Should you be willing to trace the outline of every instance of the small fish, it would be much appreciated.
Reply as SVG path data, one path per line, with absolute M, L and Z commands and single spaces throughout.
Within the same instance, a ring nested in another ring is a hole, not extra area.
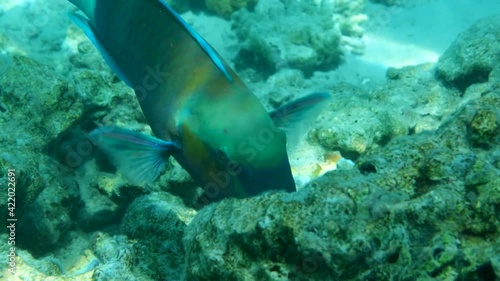
M 302 120 L 317 116 L 319 109 L 331 95 L 324 93 L 315 93 L 293 102 L 269 113 L 218 53 L 163 0 L 69 0 L 85 14 L 68 13 L 71 20 L 83 30 L 118 77 L 134 90 L 155 137 L 116 127 L 105 127 L 94 130 L 89 135 L 108 156 L 122 174 L 134 183 L 141 184 L 155 180 L 161 172 L 170 155 L 191 175 L 205 191 L 198 201 L 202 205 L 229 197 L 243 198 L 256 195 L 268 190 L 284 190 L 292 193 L 296 189 L 287 155 L 285 131 L 291 132 Z

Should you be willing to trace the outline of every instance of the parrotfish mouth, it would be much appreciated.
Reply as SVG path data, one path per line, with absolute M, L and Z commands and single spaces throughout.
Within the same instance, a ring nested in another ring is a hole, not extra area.
M 217 172 L 209 172 L 208 176 L 209 180 L 201 186 L 203 190 L 203 194 L 198 198 L 194 198 L 193 204 L 198 207 L 202 207 L 211 202 L 218 201 L 224 198 L 229 197 L 244 198 L 258 195 L 269 190 L 283 190 L 288 192 L 292 192 L 296 191 L 295 184 L 291 171 L 288 157 L 285 157 L 278 165 L 271 167 L 254 168 L 256 167 L 242 165 L 234 161 L 226 165 L 225 169 Z

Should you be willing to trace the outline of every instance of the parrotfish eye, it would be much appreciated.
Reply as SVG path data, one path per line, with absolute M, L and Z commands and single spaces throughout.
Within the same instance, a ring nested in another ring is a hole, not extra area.
M 225 152 L 221 149 L 220 149 L 216 151 L 216 155 L 217 159 L 220 163 L 224 165 L 228 162 L 228 158 Z

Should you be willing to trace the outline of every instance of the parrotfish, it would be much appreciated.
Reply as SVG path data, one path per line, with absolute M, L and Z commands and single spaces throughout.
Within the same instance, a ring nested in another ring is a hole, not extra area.
M 212 47 L 163 0 L 69 0 L 84 13 L 68 13 L 71 20 L 82 29 L 117 76 L 135 91 L 145 117 L 155 137 L 119 127 L 100 127 L 89 133 L 89 137 L 104 151 L 121 173 L 133 183 L 141 184 L 153 181 L 159 176 L 171 155 L 187 171 L 203 189 L 204 193 L 198 200 L 202 205 L 229 197 L 243 198 L 256 195 L 268 190 L 284 190 L 292 193 L 296 188 L 288 159 L 286 131 L 310 116 L 317 116 L 318 109 L 329 97 L 329 93 L 314 93 L 285 105 L 269 113 L 228 64 Z

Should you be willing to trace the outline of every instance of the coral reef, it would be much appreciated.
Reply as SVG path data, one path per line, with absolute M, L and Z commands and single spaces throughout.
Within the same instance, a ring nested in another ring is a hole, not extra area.
M 16 183 L 17 214 L 22 228 L 19 233 L 19 240 L 26 242 L 25 248 L 41 248 L 46 249 L 54 246 L 60 241 L 61 233 L 65 232 L 70 224 L 68 206 L 56 204 L 60 198 L 71 200 L 77 196 L 73 190 L 77 185 L 75 179 L 65 179 L 59 175 L 58 171 L 74 168 L 73 163 L 63 164 L 59 163 L 47 155 L 47 144 L 57 138 L 61 132 L 72 126 L 78 121 L 84 110 L 83 100 L 77 94 L 74 87 L 48 67 L 22 56 L 13 56 L 0 77 L 0 102 L 2 110 L 0 114 L 1 132 L 0 137 L 2 144 L 0 151 L 0 168 L 4 170 L 17 168 Z M 7 211 L 7 192 L 0 194 L 1 199 L 0 206 Z M 55 199 L 47 189 L 62 190 Z M 0 177 L 5 181 L 7 175 L 3 173 Z M 7 213 L 3 212 L 1 216 L 5 219 Z M 39 234 L 32 237 L 32 233 Z M 31 239 L 21 239 L 25 237 Z
M 243 45 L 239 55 L 242 64 L 248 64 L 252 67 L 259 69 L 274 69 L 273 71 L 283 68 L 294 68 L 302 70 L 307 73 L 323 68 L 334 68 L 340 64 L 345 49 L 351 49 L 357 52 L 361 51 L 360 41 L 356 40 L 364 34 L 360 24 L 366 17 L 360 13 L 363 1 L 285 1 L 274 0 L 270 1 L 261 1 L 255 6 L 255 11 L 251 13 L 243 9 L 234 15 L 234 28 Z M 304 20 L 304 15 L 307 15 L 307 20 Z M 295 28 L 288 28 L 291 24 Z
M 500 59 L 500 46 L 498 43 L 500 40 L 500 14 L 482 19 L 460 34 L 455 41 L 445 53 L 441 56 L 437 65 L 437 71 L 436 73 L 440 80 L 463 91 L 470 85 L 487 81 L 488 76 L 497 63 Z
M 56 60 L 54 69 L 16 52 L 0 54 L 0 123 L 1 130 L 0 169 L 18 169 L 16 215 L 18 219 L 16 275 L 23 280 L 429 280 L 496 280 L 500 278 L 500 59 L 498 55 L 497 16 L 481 21 L 459 36 L 436 65 L 428 64 L 387 70 L 387 83 L 372 91 L 345 82 L 328 87 L 335 97 L 307 136 L 311 145 L 320 146 L 328 153 L 340 152 L 356 161 L 356 167 L 328 172 L 294 193 L 269 192 L 259 196 L 240 200 L 230 198 L 196 211 L 191 205 L 198 191 L 186 172 L 172 161 L 156 183 L 142 187 L 134 186 L 115 174 L 115 170 L 85 137 L 84 133 L 98 126 L 112 124 L 149 132 L 134 94 L 111 73 L 97 53 L 74 28 L 69 28 L 66 39 L 72 47 L 63 64 Z M 322 81 L 321 75 L 305 78 L 303 71 L 319 66 L 320 57 L 307 63 L 279 69 L 264 81 L 248 79 L 250 88 L 260 88 L 259 95 L 268 109 L 277 107 Z M 325 1 L 320 8 L 311 3 L 305 8 L 296 1 L 289 3 L 291 18 L 296 13 L 331 9 Z M 275 20 L 281 18 L 283 1 L 260 1 L 256 14 L 261 13 L 266 5 L 277 7 Z M 8 243 L 0 243 L 0 253 L 5 257 L 10 250 Z M 350 13 L 354 10 L 346 1 L 334 1 Z M 0 207 L 6 210 L 6 192 L 1 192 Z M 283 58 L 291 65 L 292 55 L 267 62 L 275 65 Z M 235 17 L 236 23 L 250 16 L 241 11 Z M 0 233 L 0 240 L 8 241 L 5 227 Z M 474 33 L 484 37 L 485 42 L 472 38 Z M 2 271 L 0 279 L 8 278 L 9 271 Z M 339 42 L 335 41 L 334 52 L 339 52 Z M 0 181 L 5 182 L 5 173 L 0 175 Z
M 468 129 L 479 109 L 492 105 L 500 109 L 500 93 L 496 91 L 473 101 L 460 109 L 436 131 L 397 138 L 383 148 L 370 150 L 358 162 L 360 170 L 330 172 L 296 194 L 271 194 L 246 200 L 227 200 L 201 210 L 188 227 L 184 240 L 187 256 L 187 280 L 290 280 L 365 280 L 369 278 L 375 280 L 423 280 L 430 277 L 442 280 L 449 278 L 480 280 L 481 276 L 495 276 L 496 260 L 500 254 L 498 213 L 494 211 L 500 200 L 498 158 L 498 139 L 494 148 L 487 150 L 470 146 Z M 484 174 L 485 165 L 489 172 Z
M 310 131 L 309 136 L 310 140 L 319 144 L 329 150 L 338 150 L 347 158 L 354 160 L 360 155 L 373 148 L 384 145 L 395 137 L 409 134 L 413 134 L 436 129 L 455 109 L 463 100 L 456 90 L 445 88 L 434 76 L 434 68 L 432 64 L 405 67 L 401 69 L 390 68 L 387 72 L 388 81 L 376 90 L 369 92 L 360 87 L 342 83 L 337 84 L 328 90 L 334 94 L 335 103 L 331 103 L 329 109 L 320 116 L 317 128 Z
M 185 207 L 179 198 L 164 192 L 159 193 L 153 193 L 139 198 L 129 207 L 121 224 L 121 228 L 124 234 L 128 237 L 137 241 L 134 245 L 136 259 L 138 259 L 138 263 L 134 267 L 134 271 L 141 272 L 148 275 L 151 279 L 156 280 L 164 279 L 166 275 L 173 280 L 180 280 L 183 273 L 180 269 L 184 267 L 185 257 L 185 253 L 182 241 L 184 235 L 185 227 L 189 224 L 196 213 L 195 210 Z
M 259 0 L 205 0 L 205 4 L 208 10 L 226 18 L 230 18 L 231 14 L 237 10 L 243 8 L 249 8 L 254 6 Z

